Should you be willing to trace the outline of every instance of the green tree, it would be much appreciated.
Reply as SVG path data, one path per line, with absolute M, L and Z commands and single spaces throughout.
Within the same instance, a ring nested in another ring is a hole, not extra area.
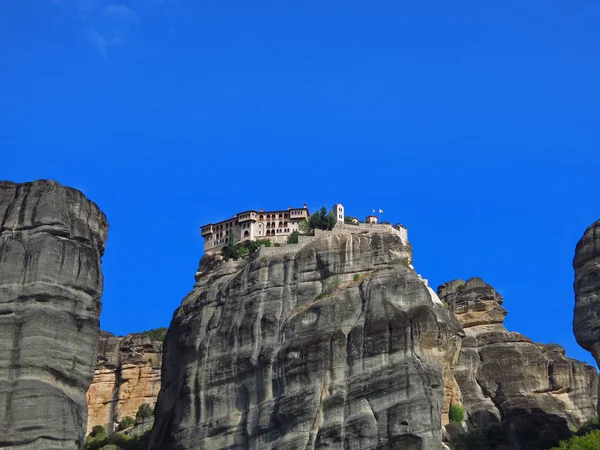
M 588 420 L 578 429 L 576 435 L 580 436 L 585 435 L 592 431 L 600 429 L 600 422 L 598 418 L 592 418 Z
M 293 231 L 288 238 L 287 243 L 290 244 L 297 244 L 299 239 L 299 231 Z
M 142 420 L 153 416 L 154 412 L 152 408 L 149 404 L 145 403 L 141 405 L 140 406 L 136 414 L 136 420 Z
M 305 234 L 309 234 L 313 232 L 314 231 L 310 228 L 308 219 L 306 219 L 299 223 L 299 225 L 298 229 L 300 233 Z
M 151 429 L 142 434 L 130 436 L 126 436 L 118 433 L 114 433 L 107 437 L 103 436 L 101 439 L 95 438 L 88 438 L 85 443 L 84 450 L 98 450 L 108 445 L 115 445 L 124 450 L 147 450 L 150 441 Z
M 164 327 L 160 327 L 162 328 L 158 328 L 150 330 L 143 331 L 142 333 L 146 335 L 152 339 L 157 341 L 164 342 L 168 329 Z
M 554 447 L 553 450 L 600 450 L 600 430 L 594 430 L 582 436 L 574 436 L 566 441 L 561 441 L 559 447 Z
M 458 404 L 450 404 L 449 413 L 449 418 L 450 422 L 457 423 L 461 423 L 464 419 L 464 410 L 462 406 Z
M 231 231 L 228 238 L 228 242 L 226 247 L 224 248 L 223 253 L 226 259 L 235 258 L 239 257 L 238 256 L 236 247 L 235 242 L 236 241 L 235 234 Z
M 344 222 L 345 224 L 358 225 L 358 219 L 354 217 L 345 215 L 347 216 L 344 216 Z
M 308 219 L 308 228 L 313 230 L 315 229 L 330 230 L 334 227 L 337 222 L 336 216 L 333 211 L 329 211 L 323 206 L 322 208 L 311 215 Z
M 89 435 L 92 438 L 96 438 L 100 437 L 105 438 L 106 434 L 105 428 L 101 425 L 97 425 L 92 428 L 92 430 Z
M 135 424 L 135 420 L 134 418 L 130 416 L 125 416 L 119 423 L 117 427 L 117 431 L 121 431 L 130 427 L 134 425 Z

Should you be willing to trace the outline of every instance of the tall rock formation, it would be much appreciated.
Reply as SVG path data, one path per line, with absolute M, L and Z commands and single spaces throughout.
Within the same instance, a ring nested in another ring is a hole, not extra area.
M 584 348 L 592 353 L 600 368 L 600 219 L 587 229 L 577 245 L 573 265 L 575 272 L 575 280 L 574 284 L 575 298 L 573 329 L 578 343 Z
M 40 180 L 32 183 L 17 184 L 10 182 L 0 182 L 0 448 L 26 450 L 74 450 L 81 447 L 85 431 L 87 410 L 85 393 L 92 379 L 99 334 L 100 299 L 103 287 L 101 260 L 107 235 L 108 225 L 104 214 L 78 190 L 64 187 L 53 181 Z
M 160 388 L 160 377 L 162 357 L 162 342 L 156 340 L 143 333 L 136 333 L 120 338 L 106 332 L 101 332 L 94 378 L 87 392 L 88 410 L 87 433 L 96 425 L 102 425 L 107 432 L 112 432 L 120 420 L 127 416 L 135 417 L 139 408 L 143 403 L 154 407 Z
M 461 327 L 451 313 L 435 300 L 410 266 L 410 245 L 392 230 L 354 234 L 330 233 L 311 242 L 261 249 L 247 259 L 223 262 L 218 255 L 205 255 L 201 262 L 194 289 L 176 310 L 165 343 L 162 378 L 151 449 L 175 450 L 206 448 L 251 449 L 311 449 L 319 447 L 352 449 L 383 448 L 412 450 L 441 448 L 444 382 L 460 345 Z
M 478 277 L 466 281 L 457 280 L 441 285 L 438 289 L 439 298 L 448 304 L 464 328 L 465 335 L 455 373 L 462 395 L 464 408 L 471 422 L 484 427 L 502 427 L 511 448 L 548 448 L 557 444 L 559 438 L 569 437 L 569 427 L 577 428 L 590 418 L 595 417 L 598 391 L 598 376 L 596 369 L 584 363 L 565 357 L 564 348 L 554 344 L 545 345 L 537 344 L 519 333 L 507 331 L 503 324 L 506 311 L 502 306 L 503 300 L 500 294 Z

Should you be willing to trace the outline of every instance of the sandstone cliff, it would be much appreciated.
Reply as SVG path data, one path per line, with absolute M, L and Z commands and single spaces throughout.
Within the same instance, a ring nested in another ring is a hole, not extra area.
M 42 180 L 31 183 L 0 182 L 0 448 L 25 450 L 36 449 L 42 450 L 77 449 L 81 447 L 86 427 L 87 410 L 85 394 L 92 378 L 99 335 L 100 300 L 103 287 L 101 263 L 108 227 L 104 214 L 79 191 L 63 187 L 56 182 Z
M 570 427 L 578 428 L 585 421 L 597 415 L 598 376 L 596 369 L 584 363 L 565 357 L 565 350 L 557 345 L 539 345 L 519 333 L 507 331 L 503 324 L 506 311 L 502 306 L 503 299 L 492 287 L 479 278 L 472 278 L 466 282 L 457 280 L 441 285 L 438 289 L 439 298 L 448 304 L 464 328 L 465 333 L 455 374 L 463 399 L 465 410 L 471 422 L 484 427 L 497 426 L 502 428 L 511 447 L 517 449 L 532 445 L 536 448 L 548 448 L 556 444 L 559 438 L 568 437 Z
M 575 280 L 574 284 L 575 298 L 573 329 L 578 343 L 584 348 L 592 353 L 600 368 L 600 219 L 588 228 L 577 245 L 573 264 L 575 271 Z
M 426 286 L 410 267 L 410 245 L 394 233 L 367 232 L 317 238 L 314 242 L 260 250 L 246 260 L 223 262 L 209 254 L 201 262 L 195 287 L 176 310 L 165 343 L 165 357 L 151 449 L 195 449 L 202 448 L 257 449 L 370 448 L 419 449 L 441 449 L 444 388 L 445 378 L 459 348 L 461 329 L 453 315 L 439 303 L 435 303 Z
M 145 403 L 154 408 L 160 387 L 160 376 L 162 357 L 162 342 L 153 339 L 142 333 L 131 334 L 121 338 L 106 332 L 101 332 L 94 378 L 87 392 L 88 410 L 87 433 L 96 425 L 103 425 L 108 434 L 113 431 L 120 420 L 127 416 L 135 417 L 139 407 Z

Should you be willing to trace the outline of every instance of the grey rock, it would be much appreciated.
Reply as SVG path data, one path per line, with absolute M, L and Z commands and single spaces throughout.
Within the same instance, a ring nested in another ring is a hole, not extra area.
M 40 180 L 32 183 L 0 182 L 0 449 L 39 450 L 77 449 L 82 446 L 86 423 L 87 410 L 85 393 L 92 379 L 99 334 L 100 299 L 103 287 L 101 261 L 108 230 L 106 218 L 97 206 L 77 190 L 64 187 L 53 181 Z
M 578 344 L 592 353 L 600 368 L 600 220 L 590 225 L 577 245 L 573 265 L 575 272 L 575 280 L 574 284 L 575 298 L 573 328 Z
M 428 289 L 409 266 L 411 249 L 397 235 L 380 231 L 316 238 L 312 243 L 271 249 L 264 248 L 247 260 L 223 262 L 219 255 L 206 255 L 201 262 L 195 287 L 175 312 L 165 343 L 161 388 L 156 410 L 157 414 L 150 449 L 311 449 L 325 447 L 336 449 L 442 449 L 442 415 L 445 407 L 444 370 L 457 355 L 462 331 L 453 314 L 433 301 Z
M 455 374 L 462 396 L 463 405 L 470 422 L 485 428 L 496 427 L 503 429 L 511 449 L 528 448 L 547 448 L 557 445 L 559 439 L 570 436 L 569 428 L 578 428 L 587 420 L 597 416 L 598 376 L 596 369 L 582 362 L 566 357 L 564 349 L 556 344 L 537 344 L 521 334 L 507 331 L 503 323 L 506 311 L 502 306 L 503 300 L 501 295 L 479 278 L 472 278 L 466 282 L 457 280 L 441 285 L 438 289 L 439 298 L 447 303 L 463 326 L 465 333 Z

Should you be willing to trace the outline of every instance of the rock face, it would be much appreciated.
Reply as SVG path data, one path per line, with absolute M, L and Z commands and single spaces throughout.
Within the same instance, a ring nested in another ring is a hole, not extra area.
M 410 246 L 396 234 L 382 232 L 325 235 L 312 242 L 261 249 L 247 260 L 222 262 L 214 255 L 204 256 L 196 276 L 197 284 L 175 312 L 165 343 L 162 378 L 151 449 L 311 449 L 325 446 L 336 449 L 441 449 L 444 402 L 444 367 L 450 367 L 459 350 L 461 329 L 453 315 L 439 303 L 435 303 L 427 288 L 410 267 Z
M 0 182 L 0 448 L 25 450 L 36 449 L 44 450 L 77 449 L 81 447 L 85 431 L 87 411 L 85 393 L 92 379 L 99 334 L 100 299 L 103 287 L 101 260 L 107 235 L 108 225 L 104 214 L 79 191 L 63 187 L 56 182 L 43 180 L 24 184 Z
M 573 264 L 575 271 L 574 289 L 575 293 L 575 303 L 573 328 L 578 344 L 592 353 L 600 368 L 600 219 L 588 228 L 577 245 Z
M 464 328 L 465 333 L 455 376 L 461 390 L 465 411 L 470 421 L 483 427 L 502 426 L 510 448 L 548 448 L 557 444 L 559 438 L 568 437 L 570 427 L 578 427 L 587 420 L 597 415 L 598 375 L 594 368 L 584 363 L 565 357 L 565 349 L 555 344 L 545 345 L 537 344 L 519 333 L 507 331 L 503 324 L 506 311 L 502 306 L 503 299 L 492 287 L 479 278 L 472 278 L 466 282 L 457 280 L 441 285 L 438 289 L 439 298 L 448 304 Z
M 162 342 L 152 339 L 145 334 L 141 333 L 132 334 L 119 338 L 107 332 L 101 332 L 94 378 L 87 393 L 88 409 L 87 434 L 96 425 L 102 425 L 108 433 L 113 431 L 120 420 L 127 416 L 135 417 L 136 413 L 141 405 L 146 403 L 154 408 L 160 387 L 160 377 L 162 357 Z

